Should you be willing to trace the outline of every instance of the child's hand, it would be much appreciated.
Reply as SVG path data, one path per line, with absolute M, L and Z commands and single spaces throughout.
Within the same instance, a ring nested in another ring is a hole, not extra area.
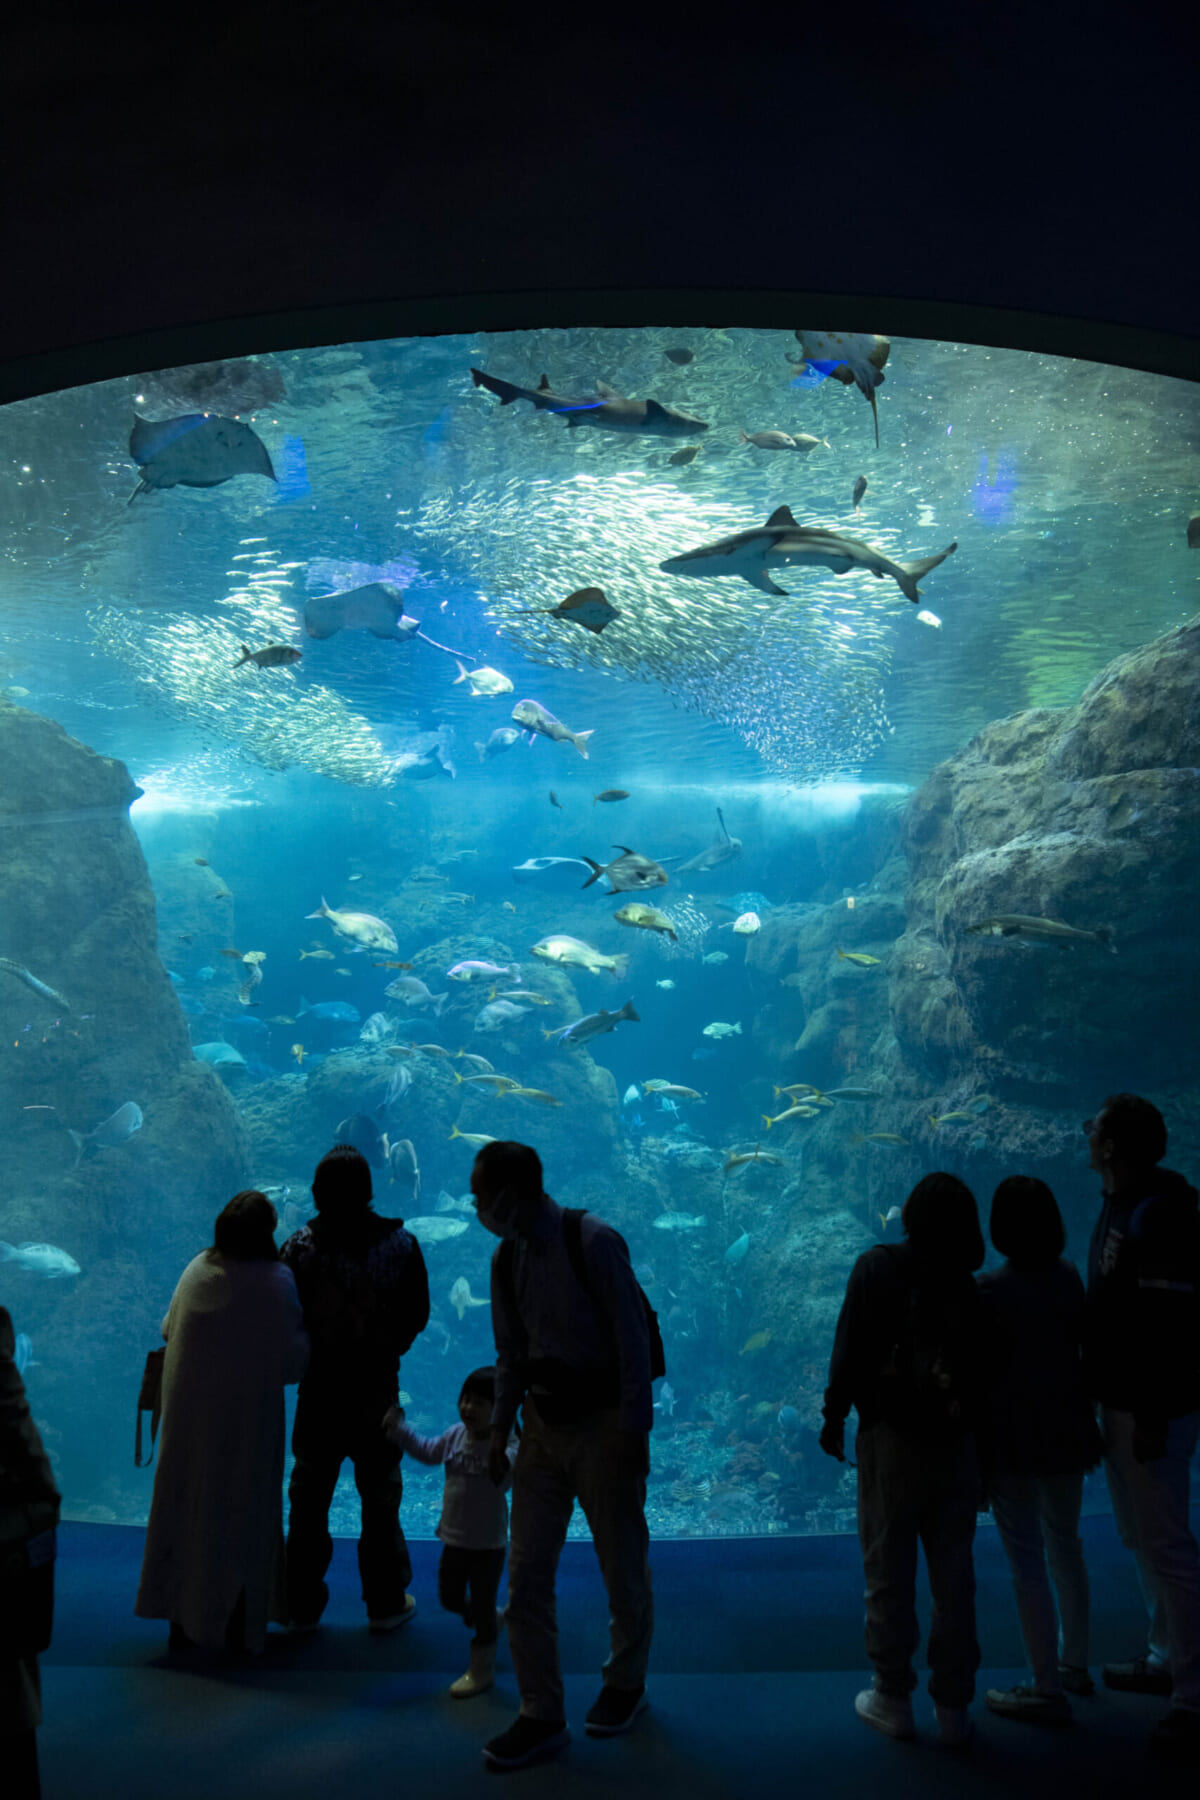
M 381 1422 L 385 1434 L 394 1441 L 397 1435 L 396 1427 L 405 1420 L 405 1409 L 398 1404 L 392 1404 L 385 1413 Z

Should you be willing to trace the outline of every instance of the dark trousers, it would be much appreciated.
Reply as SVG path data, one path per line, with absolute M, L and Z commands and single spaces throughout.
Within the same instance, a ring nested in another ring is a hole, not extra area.
M 399 1449 L 386 1439 L 381 1422 L 386 1409 L 396 1401 L 396 1385 L 349 1392 L 346 1387 L 300 1383 L 293 1435 L 294 1464 L 289 1484 L 290 1513 L 287 1546 L 288 1609 L 293 1621 L 304 1624 L 319 1620 L 329 1596 L 324 1578 L 333 1554 L 328 1526 L 329 1509 L 344 1458 L 351 1458 L 361 1505 L 361 1533 L 357 1547 L 363 1598 L 370 1618 L 385 1618 L 402 1610 L 412 1575 L 410 1555 L 399 1520 L 402 1486 Z
M 899 1698 L 907 1697 L 918 1683 L 912 1661 L 920 1641 L 915 1601 L 918 1540 L 925 1550 L 932 1602 L 927 1658 L 930 1671 L 929 1692 L 935 1703 L 950 1708 L 965 1708 L 973 1698 L 980 1652 L 976 1634 L 973 1541 L 981 1495 L 974 1440 L 968 1437 L 938 1448 L 913 1444 L 887 1423 L 879 1422 L 858 1430 L 856 1445 L 858 1469 L 858 1522 L 866 1582 L 866 1646 L 880 1692 Z
M 444 1609 L 461 1615 L 466 1623 L 475 1627 L 474 1644 L 480 1646 L 495 1644 L 498 1636 L 496 1609 L 497 1594 L 506 1559 L 506 1548 L 476 1549 L 445 1544 L 442 1551 L 438 1576 L 439 1599 Z

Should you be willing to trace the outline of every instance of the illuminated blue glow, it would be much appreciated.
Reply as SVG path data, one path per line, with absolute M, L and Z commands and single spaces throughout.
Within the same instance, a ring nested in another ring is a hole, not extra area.
M 277 481 L 275 497 L 277 503 L 285 503 L 310 496 L 311 490 L 306 471 L 306 462 L 304 446 L 301 438 L 289 433 L 284 438 L 282 450 L 277 459 Z
M 826 380 L 833 369 L 840 365 L 835 361 L 816 361 L 808 360 L 802 371 L 793 378 L 791 385 L 798 388 L 811 389 L 817 387 Z
M 985 450 L 980 455 L 979 476 L 971 490 L 977 516 L 993 524 L 1003 524 L 1011 517 L 1017 483 L 1016 456 L 1012 450 L 1003 450 L 992 453 Z

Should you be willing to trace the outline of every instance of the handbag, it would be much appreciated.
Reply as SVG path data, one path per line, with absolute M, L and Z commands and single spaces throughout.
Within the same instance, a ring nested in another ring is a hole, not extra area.
M 155 1442 L 160 1421 L 162 1405 L 162 1385 L 166 1351 L 161 1347 L 148 1353 L 143 1371 L 137 1403 L 135 1438 L 135 1467 L 149 1467 L 154 1461 Z M 143 1459 L 143 1413 L 150 1413 L 149 1442 L 149 1454 Z

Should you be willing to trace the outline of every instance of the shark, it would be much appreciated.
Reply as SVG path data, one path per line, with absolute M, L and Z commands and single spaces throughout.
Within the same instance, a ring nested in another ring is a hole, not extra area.
M 769 568 L 793 565 L 820 566 L 840 575 L 859 568 L 880 577 L 891 576 L 909 600 L 919 605 L 918 582 L 957 549 L 957 540 L 935 556 L 906 563 L 897 563 L 871 545 L 824 528 L 798 525 L 787 505 L 777 508 L 762 527 L 740 532 L 664 561 L 658 567 L 668 574 L 702 578 L 737 575 L 770 595 L 785 596 L 787 591 L 778 586 L 769 573 Z
M 475 385 L 495 394 L 504 406 L 519 400 L 529 401 L 536 409 L 565 414 L 569 427 L 585 425 L 616 432 L 659 437 L 688 437 L 708 429 L 708 425 L 678 409 L 652 399 L 642 400 L 627 398 L 605 383 L 597 380 L 593 396 L 564 396 L 551 389 L 547 376 L 543 375 L 537 388 L 521 387 L 472 368 L 471 373 Z

